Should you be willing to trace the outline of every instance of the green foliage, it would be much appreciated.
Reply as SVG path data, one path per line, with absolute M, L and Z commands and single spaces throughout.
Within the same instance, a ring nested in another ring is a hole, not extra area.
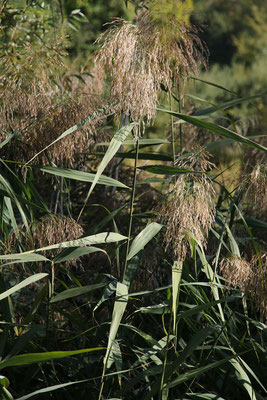
M 220 84 L 243 97 L 249 95 L 257 93 L 263 93 L 266 86 L 266 75 L 265 71 L 266 61 L 266 33 L 267 13 L 265 2 L 260 0 L 254 1 L 250 1 L 243 0 L 234 2 L 228 1 L 214 0 L 207 9 L 205 3 L 201 1 L 197 1 L 195 5 L 195 19 L 199 22 L 206 24 L 206 28 L 204 34 L 204 38 L 210 51 L 210 58 L 211 68 L 202 74 L 202 78 L 209 81 Z M 209 86 L 198 85 L 197 92 L 199 96 L 214 102 L 217 104 L 230 98 L 230 96 Z M 237 117 L 241 117 L 247 114 L 252 114 L 255 116 L 257 112 L 264 118 L 266 107 L 266 98 L 263 98 L 254 103 L 256 107 L 253 112 L 244 104 L 240 110 L 236 109 L 234 111 Z
M 252 119 L 251 102 L 257 102 L 257 110 L 264 110 L 265 97 L 261 96 L 266 52 L 265 10 L 261 1 L 212 1 L 209 8 L 201 1 L 195 1 L 195 11 L 204 10 L 213 33 L 211 43 L 218 44 L 223 35 L 233 34 L 228 39 L 234 50 L 224 67 L 215 63 L 209 71 L 194 79 L 196 92 L 188 85 L 182 94 L 171 72 L 172 64 L 158 67 L 169 70 L 169 94 L 160 80 L 162 92 L 153 104 L 164 103 L 154 111 L 157 117 L 156 124 L 150 128 L 142 121 L 133 121 L 133 115 L 125 113 L 120 95 L 112 105 L 107 94 L 110 86 L 99 63 L 93 72 L 82 72 L 77 66 L 85 55 L 90 53 L 92 42 L 102 29 L 101 24 L 112 16 L 125 16 L 124 1 L 64 1 L 1 2 L 0 10 L 1 25 L 0 128 L 1 137 L 0 150 L 0 370 L 0 394 L 3 399 L 55 398 L 59 400 L 75 398 L 106 399 L 240 399 L 263 400 L 267 395 L 266 260 L 266 218 L 267 214 L 266 139 L 259 131 L 256 118 L 248 133 L 238 119 Z M 178 13 L 173 2 L 167 2 L 165 15 Z M 128 87 L 134 92 L 137 77 L 132 75 Z M 140 14 L 145 2 L 132 1 Z M 42 146 L 33 151 L 35 142 L 41 138 Z M 236 155 L 227 162 L 229 147 Z M 150 6 L 163 6 L 161 1 L 151 1 Z M 240 24 L 240 16 L 244 11 L 247 15 Z M 120 68 L 114 61 L 109 68 Z
M 129 15 L 129 11 L 127 11 L 123 0 L 112 0 L 108 1 L 102 0 L 62 0 L 62 7 L 65 19 L 68 21 L 67 25 L 72 29 L 68 32 L 71 38 L 71 42 L 69 47 L 69 51 L 72 57 L 88 57 L 88 51 L 94 51 L 96 46 L 92 45 L 102 31 L 106 28 L 102 26 L 116 17 L 123 18 L 127 18 Z M 74 14 L 75 10 L 80 10 L 82 18 L 78 19 L 76 14 Z

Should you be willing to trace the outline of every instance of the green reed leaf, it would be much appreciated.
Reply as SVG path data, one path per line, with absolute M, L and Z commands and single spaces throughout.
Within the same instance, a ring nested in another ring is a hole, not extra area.
M 112 364 L 112 360 L 108 360 L 112 350 L 114 340 L 116 339 L 117 332 L 123 315 L 126 308 L 128 296 L 128 289 L 126 285 L 119 282 L 117 284 L 116 296 L 117 300 L 115 302 L 113 310 L 112 318 L 109 335 L 107 348 L 106 353 L 104 359 L 104 373 L 106 368 L 110 368 Z
M 47 394 L 53 391 L 57 390 L 70 386 L 77 384 L 88 382 L 88 379 L 84 379 L 86 380 L 82 380 L 65 383 L 56 385 L 50 386 L 40 389 L 28 394 L 18 398 L 15 400 L 27 400 L 35 396 L 47 393 Z
M 179 298 L 180 286 L 183 268 L 183 263 L 181 262 L 175 261 L 172 267 L 172 304 L 173 324 L 173 333 L 176 334 L 176 326 L 177 314 Z
M 56 263 L 60 263 L 73 259 L 86 255 L 96 252 L 101 252 L 107 255 L 106 251 L 97 247 L 91 246 L 87 247 L 69 248 L 65 249 L 53 259 L 53 261 L 56 265 Z
M 73 288 L 66 290 L 53 297 L 50 301 L 52 303 L 53 303 L 71 298 L 85 294 L 103 287 L 106 286 L 106 283 L 98 283 L 100 284 L 95 284 L 81 287 Z
M 117 233 L 111 232 L 105 232 L 89 236 L 74 240 L 70 241 L 63 242 L 47 246 L 37 249 L 28 251 L 23 253 L 19 253 L 10 255 L 4 255 L 0 256 L 0 260 L 3 259 L 17 259 L 20 257 L 24 257 L 24 255 L 27 255 L 42 251 L 65 248 L 84 246 L 89 246 L 93 244 L 98 244 L 111 243 L 121 241 L 127 239 L 127 237 Z
M 108 164 L 114 156 L 131 131 L 135 125 L 136 124 L 133 123 L 121 128 L 114 136 L 106 153 L 102 160 L 95 176 L 89 192 L 88 195 L 88 199 L 92 192 L 102 173 Z
M 251 140 L 246 137 L 239 134 L 221 126 L 198 118 L 187 115 L 182 114 L 168 110 L 158 108 L 158 112 L 159 111 L 170 114 L 187 122 L 193 125 L 197 126 L 206 130 L 212 133 L 218 134 L 225 137 L 232 139 L 236 142 L 238 142 L 262 150 L 266 152 L 267 148 Z
M 192 174 L 206 174 L 206 172 L 204 171 L 198 171 L 187 169 L 182 169 L 166 165 L 150 165 L 141 167 L 138 168 L 154 174 L 163 175 L 171 175 Z
M 144 248 L 147 243 L 161 230 L 162 226 L 162 225 L 155 222 L 149 224 L 146 228 L 139 233 L 133 241 L 130 247 L 129 252 L 127 256 L 127 260 L 129 260 L 133 257 L 140 251 Z
M 111 141 L 111 142 L 108 149 L 103 158 L 99 166 L 87 196 L 83 207 L 79 214 L 78 219 L 78 221 L 80 217 L 89 198 L 95 186 L 98 182 L 102 173 L 116 153 L 119 149 L 122 144 L 130 133 L 136 124 L 135 123 L 131 123 L 130 125 L 124 126 L 116 133 Z
M 4 292 L 0 294 L 0 300 L 2 300 L 19 290 L 41 279 L 49 275 L 46 273 L 38 273 L 27 278 L 18 284 L 9 289 Z
M 88 348 L 79 350 L 69 351 L 59 351 L 39 353 L 32 353 L 24 354 L 12 357 L 7 360 L 0 361 L 0 369 L 1 369 L 13 366 L 19 366 L 45 362 L 75 355 L 97 351 L 106 349 L 103 347 L 97 347 L 95 348 Z
M 92 183 L 96 177 L 96 174 L 76 170 L 60 168 L 58 167 L 41 167 L 33 166 L 33 168 L 34 168 L 47 173 L 58 176 L 79 181 L 88 182 Z M 103 185 L 124 188 L 129 188 L 124 184 L 122 183 L 117 180 L 105 176 L 101 176 L 98 180 L 97 183 Z

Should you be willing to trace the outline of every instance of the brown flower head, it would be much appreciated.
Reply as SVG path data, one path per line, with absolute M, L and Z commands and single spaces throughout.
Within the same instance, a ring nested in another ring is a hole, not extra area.
M 81 225 L 77 223 L 74 219 L 65 216 L 55 215 L 52 215 L 44 218 L 42 220 L 35 223 L 30 227 L 30 231 L 24 232 L 20 231 L 20 242 L 15 233 L 10 233 L 5 247 L 7 253 L 14 252 L 12 253 L 22 251 L 18 248 L 22 245 L 25 251 L 36 249 L 63 242 L 77 239 L 83 235 L 84 231 Z M 76 259 L 72 262 L 67 262 L 67 265 L 76 265 Z
M 92 76 L 83 82 L 75 77 L 71 70 L 63 61 L 64 51 L 56 46 L 49 52 L 30 45 L 19 55 L 19 63 L 15 64 L 10 62 L 8 53 L 0 62 L 3 71 L 0 75 L 0 141 L 4 141 L 9 134 L 16 133 L 10 142 L 1 151 L 1 156 L 23 162 L 29 161 L 35 154 L 42 150 L 56 139 L 66 130 L 79 122 L 103 106 L 102 97 L 102 89 L 99 84 L 101 73 L 92 70 Z M 45 154 L 41 154 L 36 161 L 47 162 L 47 156 L 56 163 L 65 162 L 72 165 L 76 154 L 85 151 L 96 142 L 96 138 L 103 115 L 86 124 L 83 128 L 67 136 L 50 147 Z M 80 74 L 76 69 L 76 75 Z
M 252 171 L 250 175 L 250 180 L 247 194 L 248 200 L 248 211 L 254 216 L 259 218 L 263 218 L 267 216 L 267 165 L 257 165 Z
M 237 287 L 252 299 L 257 309 L 261 311 L 261 313 L 267 317 L 267 254 L 262 254 L 260 258 L 260 263 L 257 256 L 252 257 L 250 261 L 248 261 L 243 258 L 235 256 L 223 259 L 220 264 L 220 270 L 228 285 L 235 287 Z
M 168 25 L 159 22 L 157 18 L 147 10 L 142 12 L 137 16 L 136 25 L 117 18 L 111 23 L 109 28 L 100 38 L 98 42 L 103 41 L 102 46 L 96 56 L 96 63 L 105 66 L 111 77 L 111 100 L 118 103 L 120 109 L 134 120 L 138 122 L 146 117 L 147 123 L 152 122 L 155 118 L 159 95 L 162 85 L 168 92 L 172 89 L 174 82 L 184 82 L 190 73 L 196 73 L 198 61 L 205 63 L 205 50 L 200 40 L 196 34 L 197 30 L 172 14 L 168 15 Z
M 207 154 L 200 149 L 191 156 L 185 161 L 179 162 L 178 166 L 182 169 L 187 168 L 193 170 L 203 171 L 196 173 L 188 173 L 180 175 L 173 187 L 172 191 L 168 195 L 168 199 L 164 201 L 159 210 L 159 216 L 165 221 L 166 231 L 164 240 L 166 245 L 166 249 L 171 249 L 178 260 L 183 260 L 189 247 L 190 238 L 192 237 L 204 247 L 206 244 L 206 237 L 213 223 L 215 210 L 214 199 L 215 193 L 211 182 L 205 172 L 214 166 L 207 159 Z

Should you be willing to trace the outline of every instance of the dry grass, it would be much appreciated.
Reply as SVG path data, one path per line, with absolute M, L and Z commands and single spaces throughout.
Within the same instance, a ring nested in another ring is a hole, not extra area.
M 10 128 L 17 133 L 16 139 L 11 141 L 9 145 L 4 148 L 4 156 L 15 160 L 23 162 L 27 161 L 44 148 L 55 140 L 63 132 L 95 111 L 100 106 L 100 98 L 90 93 L 84 93 L 80 95 L 73 94 L 71 97 L 63 99 L 56 97 L 54 93 L 41 91 L 39 87 L 28 93 L 23 90 L 17 90 L 15 96 L 10 92 L 5 94 L 5 103 L 1 108 L 2 115 L 6 116 L 5 120 L 2 120 L 0 138 L 1 141 L 5 139 L 6 135 L 3 131 L 11 133 Z M 87 151 L 96 142 L 98 133 L 98 128 L 101 124 L 100 119 L 88 124 L 82 129 L 66 137 L 49 148 L 45 156 L 43 153 L 38 159 L 38 162 L 47 163 L 46 155 L 55 163 L 60 163 L 65 162 L 72 165 L 74 160 L 75 154 Z
M 164 241 L 166 245 L 166 249 L 173 251 L 175 258 L 182 261 L 185 257 L 192 237 L 200 244 L 205 247 L 207 235 L 214 220 L 215 207 L 214 202 L 215 193 L 211 182 L 205 173 L 201 174 L 182 174 L 176 181 L 171 191 L 163 201 L 159 211 L 159 216 L 165 221 L 166 229 Z M 207 159 L 207 154 L 201 149 L 186 160 L 178 164 L 178 168 L 188 168 L 194 170 L 208 171 L 214 166 Z
M 261 267 L 259 264 L 259 260 L 257 256 L 252 257 L 249 261 L 233 255 L 231 258 L 224 258 L 220 264 L 220 270 L 229 285 L 237 287 L 252 299 L 257 309 L 259 309 L 264 316 L 267 317 L 267 254 L 261 254 Z
M 20 236 L 20 243 L 15 232 L 10 233 L 5 246 L 6 248 L 6 253 L 15 253 L 19 251 L 19 246 L 23 245 L 24 251 L 41 248 L 47 246 L 54 244 L 77 239 L 83 235 L 84 231 L 82 226 L 73 219 L 68 217 L 59 215 L 58 214 L 45 217 L 31 226 L 29 232 L 23 232 L 21 229 Z M 78 261 L 74 260 L 75 261 L 69 262 L 69 265 L 76 265 Z
M 16 136 L 1 152 L 3 157 L 22 162 L 26 162 L 52 142 L 63 132 L 103 106 L 103 100 L 102 95 L 103 91 L 101 70 L 92 70 L 92 77 L 84 82 L 70 75 L 72 67 L 67 67 L 64 63 L 65 53 L 59 44 L 46 52 L 46 48 L 42 50 L 33 46 L 20 51 L 17 56 L 18 62 L 12 64 L 12 54 L 7 53 L 0 63 L 2 70 L 0 77 L 0 111 L 2 117 L 0 121 L 0 141 L 5 140 L 8 134 L 16 132 Z M 47 158 L 56 163 L 65 163 L 72 166 L 76 154 L 86 152 L 98 140 L 102 140 L 100 127 L 102 116 L 87 124 L 81 129 L 66 137 L 49 148 L 46 153 L 41 154 L 36 160 L 38 162 L 47 163 Z M 80 73 L 76 69 L 76 76 Z
M 111 102 L 118 102 L 121 110 L 133 120 L 137 122 L 144 119 L 149 124 L 155 119 L 158 97 L 163 85 L 168 92 L 179 82 L 185 82 L 189 74 L 197 72 L 199 62 L 205 65 L 205 49 L 196 34 L 196 28 L 189 26 L 183 21 L 178 19 L 173 15 L 169 15 L 167 32 L 164 24 L 159 24 L 148 11 L 142 11 L 138 16 L 135 25 L 120 19 L 117 19 L 111 23 L 109 29 L 97 40 L 103 44 L 96 56 L 96 64 L 103 66 L 104 65 L 111 78 Z
M 250 175 L 250 180 L 247 195 L 249 201 L 247 207 L 249 214 L 257 218 L 261 219 L 265 219 L 267 215 L 267 166 L 263 164 L 264 165 L 256 165 L 252 171 Z

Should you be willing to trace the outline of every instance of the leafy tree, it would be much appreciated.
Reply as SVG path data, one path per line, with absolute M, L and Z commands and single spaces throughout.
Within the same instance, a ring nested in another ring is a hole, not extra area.
M 204 24 L 205 27 L 203 37 L 207 44 L 210 51 L 210 55 L 209 62 L 210 66 L 208 70 L 202 74 L 202 79 L 219 84 L 231 90 L 241 96 L 246 96 L 264 92 L 263 88 L 267 86 L 267 77 L 265 72 L 267 60 L 267 28 L 267 10 L 265 1 L 261 0 L 240 0 L 236 1 L 228 0 L 211 0 L 208 8 L 206 2 L 199 0 L 195 0 L 195 12 L 193 18 L 195 22 Z M 215 87 L 203 85 L 197 85 L 197 94 L 208 100 L 219 103 L 231 98 L 231 94 L 217 89 Z M 264 117 L 266 107 L 264 97 L 254 102 L 256 108 L 250 109 L 249 113 L 255 116 L 259 113 Z M 248 112 L 248 105 L 244 105 L 235 112 L 238 117 L 244 117 Z

